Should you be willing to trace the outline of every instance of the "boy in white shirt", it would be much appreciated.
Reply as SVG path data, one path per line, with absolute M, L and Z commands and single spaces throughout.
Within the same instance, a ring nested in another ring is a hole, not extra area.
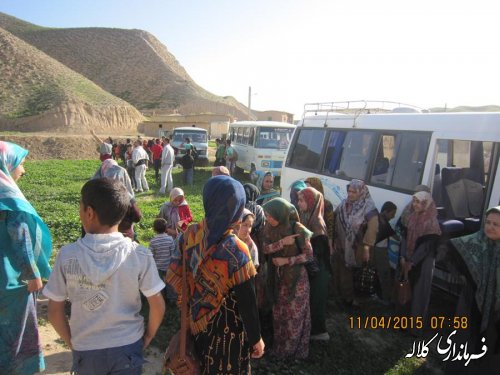
M 165 311 L 165 305 L 161 292 L 165 285 L 159 277 L 153 257 L 150 251 L 125 237 L 118 231 L 118 225 L 126 213 L 129 203 L 129 194 L 120 182 L 107 178 L 88 181 L 83 187 L 80 208 L 80 218 L 87 235 L 75 242 L 62 247 L 57 257 L 53 271 L 43 292 L 49 299 L 48 314 L 49 320 L 60 336 L 73 351 L 73 371 L 80 375 L 89 374 L 95 375 L 106 374 L 117 371 L 121 374 L 140 374 L 144 363 L 143 351 L 150 343 L 162 321 Z M 144 331 L 144 319 L 139 313 L 141 309 L 140 292 L 146 297 L 150 307 L 147 329 Z M 71 301 L 71 317 L 68 323 L 64 308 L 66 298 Z

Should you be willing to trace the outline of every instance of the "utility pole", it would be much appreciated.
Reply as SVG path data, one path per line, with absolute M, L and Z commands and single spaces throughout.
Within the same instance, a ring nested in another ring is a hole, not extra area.
M 251 91 L 251 86 L 249 86 L 248 97 L 248 120 L 251 120 L 251 94 L 252 96 Z

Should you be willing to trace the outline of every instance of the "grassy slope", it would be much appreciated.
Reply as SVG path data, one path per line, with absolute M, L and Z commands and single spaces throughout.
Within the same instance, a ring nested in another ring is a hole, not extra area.
M 0 12 L 0 27 L 19 37 L 60 62 L 91 80 L 110 93 L 127 101 L 138 108 L 163 108 L 178 107 L 186 104 L 197 103 L 197 111 L 204 112 L 216 109 L 225 110 L 229 113 L 236 113 L 238 117 L 247 112 L 246 107 L 231 97 L 220 97 L 209 92 L 196 84 L 176 59 L 158 39 L 143 30 L 130 30 L 110 28 L 48 28 L 35 25 Z M 123 81 L 124 76 L 129 78 Z
M 129 104 L 106 92 L 89 80 L 11 34 L 0 28 L 0 77 L 0 114 L 7 118 L 17 118 L 35 115 L 57 107 L 62 103 L 70 100 L 99 106 L 106 105 L 126 106 Z
M 415 339 L 407 334 L 390 330 L 368 330 L 350 329 L 349 324 L 349 316 L 389 316 L 393 311 L 370 300 L 363 310 L 346 313 L 330 299 L 328 309 L 327 326 L 332 338 L 328 343 L 311 343 L 310 359 L 303 361 L 293 361 L 282 362 L 266 359 L 253 362 L 253 373 L 258 374 L 408 374 L 440 374 L 438 360 L 431 356 L 426 360 L 414 358 L 406 359 L 405 355 L 410 352 Z M 81 187 L 99 166 L 99 161 L 72 161 L 52 160 L 48 161 L 27 161 L 26 166 L 27 174 L 20 182 L 19 186 L 50 228 L 53 235 L 55 254 L 63 244 L 77 240 L 80 234 L 80 226 L 78 210 Z M 150 192 L 137 196 L 138 201 L 144 215 L 143 219 L 136 227 L 141 243 L 146 246 L 153 235 L 152 223 L 159 211 L 159 207 L 167 199 Z M 195 185 L 184 189 L 196 222 L 203 218 L 203 213 L 201 192 L 204 182 L 211 176 L 211 168 L 198 168 L 195 173 Z M 164 349 L 173 333 L 178 329 L 179 319 L 175 309 L 169 308 L 164 321 L 154 342 L 159 348 Z M 149 169 L 147 175 L 148 182 L 153 190 L 157 190 L 153 170 Z M 180 187 L 182 175 L 180 169 L 174 169 L 174 184 Z

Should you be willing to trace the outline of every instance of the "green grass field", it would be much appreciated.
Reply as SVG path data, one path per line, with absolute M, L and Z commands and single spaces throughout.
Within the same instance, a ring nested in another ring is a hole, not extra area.
M 328 343 L 312 342 L 309 359 L 303 361 L 293 360 L 285 362 L 276 361 L 268 357 L 252 362 L 252 372 L 258 374 L 441 374 L 442 361 L 431 354 L 427 359 L 417 358 L 405 358 L 406 353 L 410 353 L 415 338 L 404 332 L 389 330 L 353 329 L 349 327 L 349 317 L 390 316 L 393 311 L 368 299 L 362 310 L 347 312 L 340 309 L 332 299 L 328 303 L 327 325 L 331 338 Z M 80 190 L 83 185 L 94 173 L 100 163 L 96 161 L 73 161 L 51 160 L 49 161 L 28 161 L 25 166 L 27 174 L 19 182 L 20 188 L 50 228 L 54 244 L 54 257 L 63 244 L 74 241 L 80 236 L 79 208 Z M 154 171 L 149 168 L 147 176 L 151 191 L 136 196 L 144 216 L 143 220 L 135 227 L 141 243 L 146 247 L 153 236 L 152 223 L 167 197 L 157 195 L 158 186 L 154 180 Z M 204 216 L 201 195 L 203 184 L 211 175 L 211 168 L 196 168 L 193 188 L 184 188 L 195 221 L 199 221 Z M 153 343 L 163 351 L 172 335 L 177 331 L 179 321 L 177 308 L 168 308 L 165 319 Z M 180 169 L 174 169 L 174 184 L 181 187 L 182 175 Z M 239 179 L 246 179 L 249 175 L 239 175 Z

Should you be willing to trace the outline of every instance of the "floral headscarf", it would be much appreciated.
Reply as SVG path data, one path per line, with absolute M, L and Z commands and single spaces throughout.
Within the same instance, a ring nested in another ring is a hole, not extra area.
M 20 211 L 30 215 L 32 219 L 27 223 L 32 241 L 33 251 L 35 258 L 36 265 L 42 278 L 48 278 L 50 271 L 49 261 L 52 251 L 52 242 L 49 229 L 39 216 L 33 206 L 28 202 L 12 177 L 11 172 L 18 167 L 28 154 L 27 150 L 13 143 L 0 141 L 0 211 Z
M 339 221 L 345 233 L 345 239 L 344 248 L 346 265 L 351 266 L 356 265 L 355 254 L 355 250 L 362 240 L 365 232 L 368 221 L 374 216 L 378 214 L 375 204 L 371 196 L 365 183 L 361 180 L 353 179 L 348 186 L 360 194 L 358 199 L 354 202 L 350 202 L 347 198 L 341 203 L 337 209 Z
M 323 195 L 318 191 L 312 187 L 308 187 L 298 192 L 298 195 L 303 197 L 307 205 L 307 212 L 300 212 L 300 217 L 301 221 L 307 228 L 313 232 L 313 236 L 327 235 L 327 231 L 325 222 L 323 217 L 324 205 Z
M 423 212 L 417 212 L 413 210 L 408 217 L 407 236 L 406 240 L 407 250 L 407 259 L 412 256 L 415 249 L 416 243 L 419 238 L 425 235 L 433 234 L 440 235 L 441 233 L 440 227 L 437 218 L 437 209 L 430 193 L 425 191 L 421 191 L 412 195 L 419 201 L 423 202 L 424 208 Z

